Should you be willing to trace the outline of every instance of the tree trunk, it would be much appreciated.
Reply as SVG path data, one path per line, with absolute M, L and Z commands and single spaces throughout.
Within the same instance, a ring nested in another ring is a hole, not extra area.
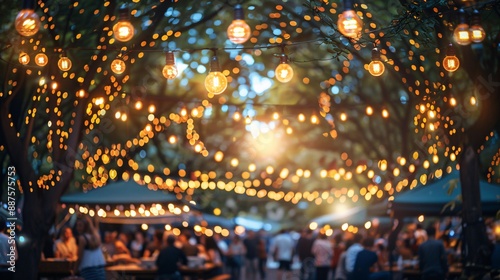
M 462 199 L 462 228 L 463 234 L 462 254 L 464 266 L 464 274 L 472 279 L 481 279 L 482 275 L 488 271 L 489 259 L 491 253 L 485 224 L 482 215 L 481 200 L 480 195 L 479 164 L 478 156 L 473 147 L 469 145 L 464 148 L 464 153 L 461 159 L 460 166 L 460 176 Z

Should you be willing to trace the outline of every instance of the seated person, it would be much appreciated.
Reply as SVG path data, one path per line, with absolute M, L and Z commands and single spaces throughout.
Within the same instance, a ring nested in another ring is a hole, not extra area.
M 124 243 L 116 238 L 116 232 L 111 233 L 106 231 L 105 236 L 105 241 L 102 247 L 105 254 L 108 262 L 119 263 L 140 263 L 140 260 L 133 258 L 132 257 L 130 252 Z
M 178 248 L 174 246 L 175 240 L 176 239 L 174 235 L 169 235 L 167 239 L 167 246 L 163 248 L 160 252 L 156 261 L 156 266 L 158 269 L 158 280 L 175 279 L 182 279 L 179 269 L 179 265 L 187 265 L 187 258 L 183 252 Z
M 78 246 L 76 245 L 76 241 L 73 235 L 71 228 L 65 227 L 61 230 L 59 239 L 56 240 L 54 244 L 54 256 L 57 258 L 61 258 L 66 259 L 72 261 L 76 261 L 78 257 Z
M 197 246 L 190 243 L 190 240 L 191 236 L 189 232 L 184 232 L 183 234 L 179 235 L 179 240 L 181 247 L 180 249 L 183 251 L 186 256 L 198 256 L 199 250 Z
M 143 258 L 156 258 L 158 255 L 163 246 L 163 232 L 161 231 L 156 231 L 154 235 L 153 236 L 153 241 L 149 243 L 144 251 Z

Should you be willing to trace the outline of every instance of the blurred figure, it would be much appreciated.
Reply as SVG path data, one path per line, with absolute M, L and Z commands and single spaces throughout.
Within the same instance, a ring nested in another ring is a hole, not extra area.
M 331 263 L 332 275 L 335 276 L 337 267 L 338 267 L 341 254 L 345 251 L 345 245 L 342 240 L 343 238 L 342 234 L 336 234 L 333 239 L 333 255 Z
M 258 260 L 258 264 L 260 279 L 262 280 L 266 279 L 266 274 L 267 254 L 267 244 L 264 231 L 262 230 L 259 232 L 257 250 Z
M 187 257 L 188 256 L 198 256 L 199 252 L 199 251 L 198 247 L 190 242 L 191 236 L 192 235 L 188 232 L 186 231 L 179 235 L 178 240 L 179 241 L 181 245 L 181 249 Z
M 448 269 L 447 259 L 444 246 L 442 241 L 435 239 L 436 232 L 435 228 L 431 226 L 427 228 L 426 232 L 427 232 L 428 239 L 419 246 L 418 250 L 419 266 L 421 272 L 422 278 L 420 279 L 431 280 L 438 280 L 445 279 Z
M 163 240 L 163 232 L 161 231 L 156 231 L 153 236 L 153 240 L 146 247 L 144 251 L 143 258 L 156 258 L 159 254 L 162 248 Z
M 333 250 L 331 242 L 327 240 L 325 233 L 319 233 L 318 237 L 313 243 L 311 251 L 314 256 L 314 264 L 316 271 L 316 280 L 327 280 L 330 268 L 331 261 L 333 254 Z
M 174 235 L 170 235 L 167 237 L 166 246 L 160 252 L 156 261 L 156 266 L 158 269 L 157 271 L 159 280 L 181 280 L 182 278 L 179 269 L 179 265 L 187 265 L 187 258 L 183 251 L 178 248 L 174 246 L 176 239 Z
M 141 258 L 144 254 L 145 249 L 146 245 L 144 234 L 140 231 L 136 231 L 134 235 L 134 239 L 130 242 L 130 248 L 131 256 L 134 258 Z
M 54 256 L 57 258 L 61 258 L 66 259 L 71 261 L 75 261 L 78 256 L 78 249 L 75 238 L 74 239 L 73 233 L 70 227 L 63 227 L 60 233 L 60 238 L 55 241 L 54 248 Z
M 105 280 L 105 272 L 104 267 L 106 263 L 101 248 L 101 242 L 100 237 L 92 222 L 88 216 L 83 219 L 81 218 L 76 221 L 76 229 L 78 233 L 78 256 L 75 267 L 76 267 L 76 271 L 79 271 L 80 276 L 87 280 Z
M 258 268 L 258 259 L 257 252 L 258 240 L 256 235 L 254 231 L 248 231 L 247 236 L 243 241 L 245 248 L 246 253 L 245 254 L 245 270 L 246 280 L 253 280 L 257 278 Z
M 205 249 L 207 256 L 207 261 L 213 264 L 214 264 L 215 268 L 210 274 L 209 276 L 212 277 L 222 274 L 223 272 L 222 267 L 223 269 L 222 254 L 222 253 L 213 236 L 210 236 L 205 238 Z
M 367 279 L 374 280 L 389 280 L 390 276 L 388 272 L 381 271 L 382 269 L 378 261 L 378 257 L 374 249 L 374 239 L 371 237 L 365 237 L 362 242 L 363 249 L 357 253 L 355 261 L 353 270 L 347 274 L 349 280 Z
M 239 280 L 241 273 L 241 269 L 244 264 L 245 247 L 239 236 L 235 235 L 232 240 L 231 244 L 229 246 L 227 260 L 232 280 Z
M 354 267 L 357 256 L 358 253 L 363 250 L 363 246 L 362 246 L 361 242 L 363 239 L 363 235 L 359 233 L 356 233 L 353 238 L 353 240 L 354 244 L 353 244 L 346 250 L 345 261 L 345 269 L 348 275 L 354 270 Z
M 301 231 L 301 235 L 297 242 L 296 249 L 299 259 L 301 265 L 300 270 L 300 278 L 306 280 L 311 280 L 314 274 L 314 256 L 312 252 L 312 248 L 313 246 L 314 240 L 312 236 L 313 231 L 309 229 L 305 229 Z
M 294 252 L 295 245 L 293 240 L 289 233 L 286 229 L 282 229 L 278 235 L 274 239 L 270 252 L 274 253 L 273 254 L 273 258 L 275 261 L 279 261 L 279 266 L 277 274 L 278 279 L 283 279 L 284 276 L 286 280 L 290 278 L 291 272 L 291 268 Z

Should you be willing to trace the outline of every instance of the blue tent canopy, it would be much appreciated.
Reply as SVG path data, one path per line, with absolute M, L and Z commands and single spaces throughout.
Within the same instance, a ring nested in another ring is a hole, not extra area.
M 108 205 L 153 204 L 181 203 L 174 194 L 158 190 L 157 191 L 149 189 L 147 186 L 138 184 L 134 181 L 121 181 L 119 182 L 111 183 L 102 187 L 85 192 L 66 194 L 61 197 L 61 203 L 91 206 L 101 205 L 100 206 Z
M 440 179 L 426 185 L 419 185 L 411 190 L 396 195 L 391 207 L 396 217 L 405 217 L 422 215 L 431 216 L 444 216 L 459 215 L 462 208 L 461 203 L 461 188 L 459 172 L 453 172 Z M 494 216 L 500 209 L 500 186 L 483 181 L 480 181 L 480 187 L 481 205 L 483 216 Z M 450 187 L 456 183 L 456 185 L 451 191 Z M 454 207 L 450 202 L 455 202 Z

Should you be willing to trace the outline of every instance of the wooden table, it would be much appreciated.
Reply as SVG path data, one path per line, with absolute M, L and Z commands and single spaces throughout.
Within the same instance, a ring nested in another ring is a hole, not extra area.
M 109 266 L 105 268 L 106 274 L 106 278 L 109 279 L 113 278 L 116 279 L 129 279 L 126 277 L 130 277 L 131 279 L 135 279 L 139 280 L 144 279 L 155 279 L 157 275 L 157 269 L 154 267 L 144 267 L 140 265 L 136 264 L 119 264 L 117 265 Z
M 38 269 L 38 278 L 44 277 L 49 278 L 61 278 L 69 276 L 73 273 L 75 266 L 75 261 L 69 261 L 65 259 L 53 258 L 49 258 L 40 261 Z
M 188 266 L 182 266 L 180 267 L 180 271 L 183 276 L 190 276 L 192 280 L 193 279 L 205 279 L 210 278 L 209 273 L 213 271 L 216 267 L 213 263 L 206 263 L 201 266 L 193 266 L 195 267 Z

